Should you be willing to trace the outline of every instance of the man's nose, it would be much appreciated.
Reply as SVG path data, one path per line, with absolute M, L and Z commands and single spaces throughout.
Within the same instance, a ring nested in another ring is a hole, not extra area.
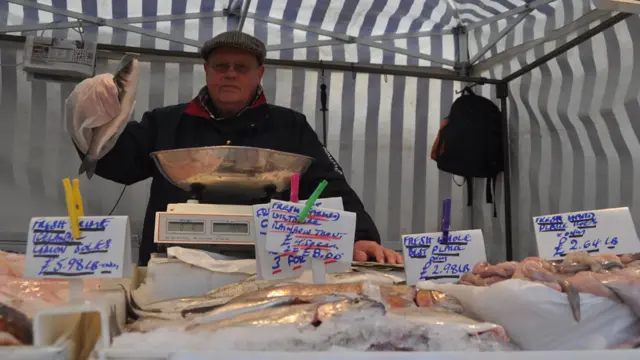
M 237 73 L 235 69 L 235 67 L 229 67 L 227 71 L 225 73 L 225 77 L 228 78 L 235 78 L 237 77 Z

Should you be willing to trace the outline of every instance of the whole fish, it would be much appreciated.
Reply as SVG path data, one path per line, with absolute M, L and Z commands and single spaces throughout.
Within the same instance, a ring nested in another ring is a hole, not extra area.
M 382 270 L 377 268 L 361 267 L 353 267 L 353 273 L 342 273 L 345 274 L 350 274 L 354 279 L 351 281 L 369 281 L 375 284 L 399 284 L 404 281 L 406 281 L 406 277 L 404 272 L 393 271 L 387 270 Z M 361 279 L 357 280 L 355 279 L 356 277 Z
M 273 286 L 281 282 L 280 281 L 268 280 L 258 280 L 254 274 L 245 279 L 238 282 L 226 285 L 213 290 L 205 294 L 204 296 L 210 299 L 223 299 L 230 300 L 241 295 Z
M 629 254 L 625 254 L 620 257 L 622 263 L 626 266 L 627 266 L 631 263 L 635 262 L 640 261 L 640 253 L 633 253 Z
M 304 326 L 314 323 L 316 316 L 316 312 L 320 304 L 302 304 L 283 307 L 270 308 L 259 311 L 240 314 L 236 316 L 219 321 L 210 322 L 204 323 L 194 322 L 184 328 L 188 332 L 213 332 L 223 328 L 243 326 L 258 326 L 271 325 L 294 324 Z
M 416 292 L 415 301 L 418 307 L 432 308 L 437 307 L 449 310 L 459 314 L 466 312 L 464 308 L 460 301 L 456 298 L 450 295 L 440 291 L 434 290 L 418 289 Z
M 93 134 L 87 151 L 79 168 L 79 175 L 86 172 L 89 179 L 93 176 L 99 156 L 107 143 L 115 136 L 129 118 L 134 103 L 139 77 L 139 65 L 137 60 L 131 55 L 125 55 L 121 61 L 119 68 L 114 75 L 113 80 L 118 91 L 118 99 L 121 106 L 120 113 L 112 120 L 103 125 L 93 129 Z
M 250 300 L 259 300 L 269 298 L 288 296 L 310 296 L 317 295 L 340 294 L 364 294 L 368 291 L 367 283 L 363 282 L 359 283 L 322 284 L 306 284 L 286 283 L 280 284 L 256 291 L 244 294 L 233 299 L 230 303 L 244 302 Z
M 614 347 L 614 349 L 640 349 L 640 336 L 636 336 L 631 338 L 619 345 Z
M 384 305 L 368 298 L 346 298 L 341 300 L 324 303 L 311 303 L 269 308 L 258 311 L 245 313 L 218 321 L 203 323 L 202 319 L 195 319 L 185 330 L 189 332 L 213 332 L 225 328 L 249 326 L 263 326 L 292 324 L 303 327 L 310 326 L 320 326 L 324 322 L 336 317 L 345 318 L 346 322 L 370 317 L 376 314 L 385 315 Z
M 417 308 L 395 308 L 389 310 L 390 318 L 403 318 L 407 323 L 428 324 L 454 324 L 458 325 L 470 335 L 474 336 L 489 335 L 496 340 L 505 341 L 510 341 L 504 328 L 496 324 L 477 321 L 471 318 L 454 312 L 447 309 L 435 307 L 433 308 Z
M 23 345 L 31 345 L 33 342 L 33 327 L 32 320 L 23 312 L 11 306 L 1 303 L 0 304 L 0 333 L 7 333 L 11 336 L 5 336 L 4 342 L 8 342 L 16 340 Z
M 640 268 L 628 267 L 615 273 L 607 274 L 602 274 L 598 280 L 614 295 L 617 300 L 626 305 L 633 311 L 637 318 L 640 318 Z
M 412 307 L 416 307 L 416 288 L 405 285 L 393 285 L 381 284 L 379 286 L 380 290 L 380 294 L 383 302 L 387 307 L 392 308 Z
M 352 264 L 352 268 L 366 268 L 380 270 L 390 270 L 403 272 L 405 267 L 401 264 L 382 264 L 374 262 L 353 262 Z
M 291 305 L 308 304 L 312 303 L 317 304 L 322 304 L 337 301 L 345 297 L 333 295 L 320 295 L 316 296 L 288 296 L 271 298 L 267 298 L 259 300 L 249 300 L 245 302 L 241 302 L 231 303 L 217 308 L 205 314 L 193 322 L 202 324 L 208 322 L 214 322 L 237 316 L 242 314 L 264 310 L 265 309 Z
M 193 297 L 173 299 L 161 301 L 139 307 L 144 311 L 153 312 L 180 312 L 187 309 L 192 309 L 199 306 L 216 306 L 223 305 L 216 299 L 212 299 L 202 296 Z
M 386 313 L 386 309 L 383 303 L 364 297 L 353 297 L 337 301 L 325 303 L 320 306 L 317 311 L 316 323 L 314 324 L 317 326 L 323 322 L 335 317 L 340 317 L 340 320 L 350 321 L 355 321 L 370 318 L 377 315 L 384 316 Z
M 167 319 L 163 319 L 155 317 L 143 317 L 135 321 L 125 327 L 125 332 L 131 332 L 144 333 L 153 331 L 162 328 L 172 328 L 181 329 L 189 324 L 188 320 L 182 319 L 171 320 Z
M 435 323 L 455 323 L 469 325 L 477 324 L 478 322 L 468 317 L 443 308 L 433 307 L 435 308 L 399 308 L 389 309 L 388 312 L 391 316 L 404 317 L 413 320 L 417 320 L 422 322 Z

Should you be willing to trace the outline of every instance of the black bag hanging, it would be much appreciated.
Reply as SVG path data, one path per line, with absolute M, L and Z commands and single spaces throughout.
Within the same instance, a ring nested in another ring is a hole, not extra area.
M 486 202 L 494 204 L 494 216 L 498 216 L 494 198 L 497 175 L 504 170 L 504 164 L 502 140 L 501 113 L 500 109 L 490 100 L 474 93 L 468 87 L 463 90 L 463 94 L 455 100 L 451 107 L 449 115 L 442 124 L 432 148 L 431 158 L 436 161 L 439 169 L 452 174 L 464 177 L 468 187 L 468 205 L 472 206 L 473 192 L 473 178 L 486 178 Z

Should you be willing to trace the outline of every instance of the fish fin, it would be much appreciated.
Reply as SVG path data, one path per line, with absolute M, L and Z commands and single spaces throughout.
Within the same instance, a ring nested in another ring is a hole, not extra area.
M 134 56 L 129 54 L 125 54 L 121 60 L 119 66 L 118 71 L 117 69 L 116 75 L 118 74 L 122 74 L 122 75 L 131 73 L 132 65 L 133 61 L 135 58 Z
M 612 282 L 607 283 L 602 283 L 609 291 L 613 293 L 620 302 L 628 307 L 636 316 L 640 318 L 640 298 L 638 295 L 639 291 L 631 285 Z
M 98 162 L 91 159 L 87 156 L 85 156 L 79 168 L 78 174 L 80 175 L 86 172 L 88 180 L 89 178 L 90 180 L 95 173 L 95 170 Z
M 558 284 L 559 284 L 563 291 L 563 292 L 567 294 L 568 301 L 574 318 L 576 322 L 580 322 L 581 317 L 580 302 L 580 298 L 579 293 L 575 287 L 569 282 L 565 280 L 558 280 Z
M 113 77 L 113 80 L 118 90 L 118 100 L 121 102 L 125 92 L 124 85 L 125 87 L 125 80 L 132 71 L 133 67 L 133 63 L 134 57 L 131 55 L 124 55 L 120 62 L 119 66 Z

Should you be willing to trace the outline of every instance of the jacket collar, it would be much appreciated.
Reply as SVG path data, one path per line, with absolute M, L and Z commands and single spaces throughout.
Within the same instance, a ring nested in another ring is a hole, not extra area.
M 210 97 L 206 86 L 204 86 L 199 93 L 188 105 L 185 111 L 188 115 L 196 116 L 209 119 L 222 120 L 223 118 L 214 116 L 215 111 L 212 99 Z M 267 103 L 266 97 L 261 86 L 259 85 L 256 95 L 252 103 L 237 114 L 238 115 L 249 109 L 253 109 L 259 106 Z

